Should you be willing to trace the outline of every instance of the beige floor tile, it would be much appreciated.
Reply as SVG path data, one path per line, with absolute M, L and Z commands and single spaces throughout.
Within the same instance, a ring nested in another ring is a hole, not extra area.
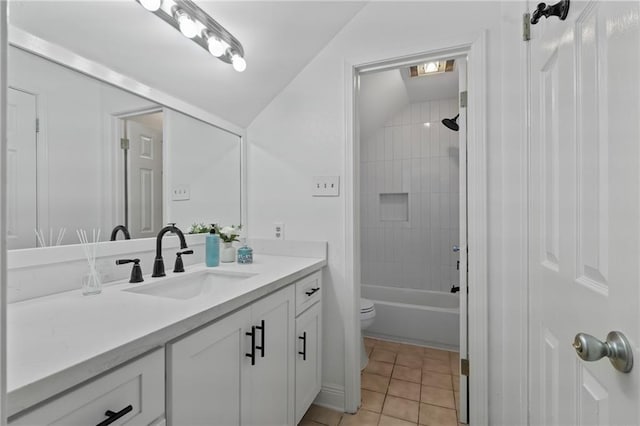
M 361 388 L 373 391 L 382 393 L 386 393 L 389 381 L 389 377 L 380 376 L 375 374 L 363 373 L 361 376 Z
M 313 404 L 309 409 L 303 417 L 303 421 L 311 421 L 323 424 L 329 426 L 338 426 L 343 413 Z
M 361 408 L 355 415 L 347 414 L 343 414 L 340 426 L 376 426 L 378 423 L 381 414 L 368 411 Z
M 380 348 L 376 348 L 373 352 L 371 356 L 372 360 L 390 363 L 394 363 L 396 359 L 396 353 L 391 351 Z
M 383 414 L 380 419 L 378 426 L 416 426 L 417 423 L 407 421 L 392 417 L 388 416 L 386 416 Z
M 454 391 L 459 392 L 460 386 L 460 380 L 459 376 L 452 376 L 452 380 L 453 388 Z M 424 385 L 424 382 L 423 383 Z
M 405 366 L 411 368 L 422 368 L 423 358 L 421 355 L 412 353 L 399 353 L 396 359 L 396 364 L 398 365 Z
M 451 375 L 439 373 L 431 371 L 425 370 L 422 375 L 422 383 L 423 385 L 435 387 L 449 390 L 453 389 L 452 377 Z
M 428 404 L 454 409 L 455 408 L 453 391 L 449 390 L 441 389 L 428 386 L 422 386 L 421 393 L 421 402 Z
M 378 413 L 382 412 L 382 408 L 384 401 L 385 397 L 384 393 L 375 392 L 365 389 L 361 389 L 361 397 L 362 403 L 361 408 L 366 410 L 373 411 Z
M 298 425 L 299 426 L 326 426 L 321 423 L 309 420 L 305 420 L 304 417 Z
M 432 348 L 424 348 L 424 357 L 432 359 L 442 360 L 445 361 L 449 361 L 450 357 L 450 352 Z
M 457 426 L 457 419 L 456 412 L 451 409 L 436 406 L 425 404 L 420 404 L 419 425 L 438 426 Z
M 375 340 L 367 337 L 364 337 L 364 344 L 366 348 L 373 348 L 375 345 Z
M 421 383 L 421 378 L 422 370 L 419 368 L 412 368 L 396 365 L 393 370 L 392 378 L 400 380 L 408 381 L 416 383 Z
M 378 361 L 370 360 L 367 366 L 364 371 L 367 373 L 381 375 L 381 376 L 390 377 L 393 370 L 393 364 Z
M 458 363 L 460 359 L 459 353 L 457 352 L 449 352 L 450 360 L 454 362 Z
M 372 347 L 366 347 L 365 345 L 365 349 L 367 353 L 367 355 L 370 359 L 373 352 L 374 348 Z
M 451 374 L 450 364 L 448 360 L 441 360 L 424 357 L 422 366 L 423 370 L 439 372 L 445 374 Z
M 383 409 L 383 414 L 415 423 L 417 423 L 419 415 L 419 404 L 417 401 L 413 401 L 388 395 L 387 394 Z
M 460 396 L 459 392 L 454 392 L 455 408 L 458 412 L 460 409 Z
M 396 379 L 391 379 L 387 393 L 390 395 L 411 400 L 418 401 L 420 400 L 420 394 L 421 388 L 420 384 Z
M 401 344 L 400 343 L 382 340 L 379 340 L 376 344 L 375 348 L 380 348 L 388 350 L 397 353 L 399 348 Z
M 405 344 L 401 344 L 398 348 L 398 353 L 412 354 L 416 355 L 423 356 L 424 352 L 424 348 L 420 346 Z

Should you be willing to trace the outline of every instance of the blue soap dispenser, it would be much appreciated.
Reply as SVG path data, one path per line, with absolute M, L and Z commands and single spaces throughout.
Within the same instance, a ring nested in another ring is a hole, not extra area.
M 207 267 L 214 267 L 219 266 L 220 260 L 220 239 L 216 232 L 216 225 L 212 224 L 210 232 L 206 237 L 205 246 L 205 253 L 206 257 L 205 262 Z

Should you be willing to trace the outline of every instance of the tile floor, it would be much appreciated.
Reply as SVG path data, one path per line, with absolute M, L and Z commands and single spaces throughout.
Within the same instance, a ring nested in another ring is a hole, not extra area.
M 369 354 L 369 363 L 361 375 L 361 392 L 362 404 L 357 414 L 353 415 L 342 413 L 312 404 L 300 424 L 302 426 L 320 425 L 329 426 L 356 425 L 407 426 L 425 425 L 430 426 L 458 426 L 459 380 L 458 372 L 459 358 L 457 353 L 410 345 L 365 338 L 365 346 Z

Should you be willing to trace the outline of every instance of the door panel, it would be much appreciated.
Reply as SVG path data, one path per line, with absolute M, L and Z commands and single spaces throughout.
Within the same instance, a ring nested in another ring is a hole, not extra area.
M 566 22 L 554 18 L 544 19 L 532 29 L 531 52 L 531 119 L 529 215 L 530 356 L 530 420 L 532 425 L 586 424 L 603 425 L 623 425 L 640 424 L 637 407 L 640 367 L 636 367 L 628 374 L 620 373 L 606 360 L 586 362 L 578 358 L 571 344 L 577 332 L 585 332 L 603 340 L 610 330 L 622 331 L 634 347 L 638 346 L 640 227 L 640 160 L 638 118 L 640 111 L 639 59 L 640 53 L 639 2 L 595 2 L 572 2 Z
M 19 90 L 9 89 L 7 103 L 7 246 L 8 250 L 36 247 L 35 229 L 37 228 L 36 181 L 36 96 Z M 47 237 L 50 232 L 46 229 L 42 229 L 47 244 L 51 244 Z
M 154 237 L 163 224 L 162 219 L 162 133 L 140 123 L 127 119 L 127 134 L 130 141 L 129 160 L 129 166 L 130 174 L 128 186 L 129 199 L 128 203 L 129 223 L 128 227 L 132 238 L 145 238 Z

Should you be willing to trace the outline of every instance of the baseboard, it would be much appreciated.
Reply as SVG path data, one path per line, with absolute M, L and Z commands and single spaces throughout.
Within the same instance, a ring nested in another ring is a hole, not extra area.
M 343 386 L 335 385 L 324 385 L 318 395 L 314 401 L 314 404 L 335 410 L 337 411 L 344 412 L 345 404 L 345 391 Z

